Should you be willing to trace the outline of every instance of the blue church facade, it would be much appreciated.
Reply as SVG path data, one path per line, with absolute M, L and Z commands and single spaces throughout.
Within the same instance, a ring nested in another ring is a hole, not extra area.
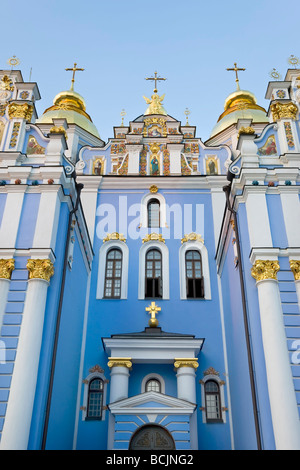
M 59 93 L 41 117 L 36 116 L 35 101 L 41 99 L 37 84 L 24 82 L 20 70 L 0 71 L 0 390 L 0 449 L 40 450 L 267 450 L 300 448 L 299 408 L 300 374 L 299 364 L 300 244 L 299 172 L 300 162 L 299 109 L 300 69 L 288 70 L 284 81 L 267 84 L 268 111 L 257 104 L 254 94 L 239 88 L 226 98 L 224 110 L 206 143 L 196 136 L 196 128 L 167 114 L 156 86 L 143 114 L 132 121 L 113 128 L 113 137 L 104 143 L 86 110 L 84 99 L 73 88 Z

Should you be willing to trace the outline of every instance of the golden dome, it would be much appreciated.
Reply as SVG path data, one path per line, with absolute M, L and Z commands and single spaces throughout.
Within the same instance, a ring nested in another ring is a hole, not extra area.
M 53 105 L 45 110 L 42 116 L 36 120 L 37 124 L 48 123 L 53 123 L 52 119 L 65 118 L 68 124 L 75 124 L 82 128 L 96 137 L 100 138 L 99 134 L 89 115 L 86 112 L 86 105 L 82 96 L 71 89 L 67 91 L 63 91 L 56 95 L 53 101 Z
M 213 129 L 210 137 L 215 135 L 226 129 L 233 124 L 236 124 L 239 119 L 252 119 L 252 123 L 268 123 L 269 121 L 266 110 L 262 106 L 257 105 L 256 98 L 251 92 L 244 90 L 237 90 L 229 95 L 225 101 L 224 108 L 224 112 L 220 116 L 217 123 Z

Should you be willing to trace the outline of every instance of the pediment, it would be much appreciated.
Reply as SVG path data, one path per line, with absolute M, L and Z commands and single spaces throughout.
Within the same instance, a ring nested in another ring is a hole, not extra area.
M 147 392 L 115 402 L 109 405 L 110 411 L 114 414 L 142 414 L 154 413 L 191 414 L 194 410 L 196 405 L 187 401 L 156 392 Z

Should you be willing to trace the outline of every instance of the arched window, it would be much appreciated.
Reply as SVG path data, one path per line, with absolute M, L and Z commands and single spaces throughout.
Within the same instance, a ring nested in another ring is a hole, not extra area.
M 122 254 L 121 250 L 117 249 L 112 249 L 108 251 L 106 259 L 105 281 L 104 290 L 104 298 L 121 298 L 121 288 L 122 266 Z
M 161 384 L 159 380 L 154 378 L 150 378 L 146 383 L 145 390 L 146 392 L 150 392 L 152 391 L 156 392 L 161 393 Z
M 89 382 L 88 397 L 87 415 L 86 418 L 89 419 L 100 419 L 100 421 L 102 417 L 103 405 L 103 393 L 104 387 L 103 380 L 99 378 L 94 378 Z
M 145 298 L 162 298 L 162 256 L 161 252 L 157 249 L 150 249 L 146 254 L 146 261 L 145 266 L 146 270 L 145 277 Z
M 156 199 L 152 199 L 148 202 L 147 206 L 148 220 L 148 227 L 151 228 L 156 228 L 160 227 L 160 204 L 158 200 Z
M 216 381 L 212 380 L 207 380 L 204 386 L 205 388 L 205 399 L 206 407 L 205 405 L 206 415 L 206 422 L 214 422 L 218 421 L 218 422 L 222 420 L 222 416 L 220 400 L 220 390 L 219 385 Z
M 199 251 L 195 250 L 189 250 L 185 252 L 186 270 L 186 280 L 187 298 L 204 298 L 204 281 L 202 272 L 202 268 L 201 255 Z

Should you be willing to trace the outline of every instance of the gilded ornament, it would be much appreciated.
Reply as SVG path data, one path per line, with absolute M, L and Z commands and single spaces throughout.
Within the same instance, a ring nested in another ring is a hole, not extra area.
M 147 128 L 152 125 L 157 125 L 161 126 L 162 130 L 162 134 L 164 138 L 165 137 L 167 136 L 167 131 L 166 120 L 163 118 L 157 117 L 154 117 L 150 118 L 145 118 L 144 121 L 144 126 L 143 135 L 146 136 L 147 136 Z
M 148 242 L 153 240 L 155 241 L 159 241 L 165 243 L 165 239 L 163 238 L 161 234 L 154 233 L 150 233 L 152 234 L 149 234 L 145 237 L 144 237 L 142 241 L 143 243 Z
M 174 367 L 177 369 L 183 367 L 188 367 L 192 368 L 197 369 L 199 365 L 198 363 L 198 359 L 196 358 L 175 358 Z
M 189 234 L 185 234 L 181 241 L 182 244 L 187 242 L 190 241 L 195 241 L 199 242 L 204 243 L 204 240 L 201 235 L 193 232 Z
M 161 309 L 161 308 L 156 305 L 155 302 L 151 302 L 151 305 L 145 309 L 151 316 L 151 317 L 149 320 L 149 326 L 152 327 L 157 327 L 158 325 L 158 321 L 156 317 L 157 313 L 162 310 Z
M 13 259 L 0 259 L 0 278 L 3 279 L 10 279 L 11 277 L 12 271 L 14 270 L 15 266 L 15 260 Z
M 121 357 L 123 358 L 117 357 L 109 357 L 108 367 L 110 368 L 115 367 L 124 367 L 130 369 L 132 366 L 131 358 L 127 358 Z
M 257 281 L 272 279 L 277 280 L 277 272 L 278 272 L 280 268 L 279 263 L 278 261 L 262 260 L 256 260 L 254 265 L 251 270 L 251 274 L 253 278 Z
M 96 372 L 101 373 L 105 372 L 104 371 L 98 364 L 89 369 L 89 372 L 92 373 Z
M 219 372 L 214 369 L 213 367 L 209 367 L 206 371 L 203 372 L 204 376 L 209 375 L 214 375 L 219 376 Z
M 8 115 L 10 119 L 16 118 L 17 119 L 26 119 L 26 121 L 31 121 L 32 116 L 33 112 L 33 106 L 27 103 L 20 104 L 14 103 L 10 103 L 8 106 Z
M 52 261 L 48 259 L 29 259 L 27 263 L 27 268 L 29 272 L 29 279 L 41 279 L 45 280 L 49 282 L 54 273 L 54 269 Z
M 116 232 L 112 232 L 114 233 L 109 234 L 103 239 L 103 243 L 112 240 L 117 240 L 121 241 L 126 242 L 126 240 L 123 235 Z
M 290 260 L 290 267 L 294 275 L 295 281 L 296 281 L 300 280 L 300 260 Z
M 274 121 L 277 121 L 281 119 L 287 118 L 295 120 L 298 110 L 298 108 L 294 103 L 290 102 L 288 103 L 275 103 L 271 104 L 271 110 L 273 117 Z
M 0 90 L 14 91 L 13 81 L 6 75 L 4 75 L 1 80 L 0 83 Z
M 251 135 L 255 134 L 255 130 L 250 126 L 246 127 L 241 127 L 239 130 L 238 134 L 238 138 L 239 138 L 241 134 L 246 134 Z
M 157 193 L 158 189 L 159 188 L 155 185 L 151 185 L 149 189 L 150 192 L 153 193 Z
M 53 126 L 52 128 L 51 126 L 49 133 L 56 134 L 62 134 L 64 135 L 66 140 L 67 140 L 67 134 L 65 128 L 62 126 Z

